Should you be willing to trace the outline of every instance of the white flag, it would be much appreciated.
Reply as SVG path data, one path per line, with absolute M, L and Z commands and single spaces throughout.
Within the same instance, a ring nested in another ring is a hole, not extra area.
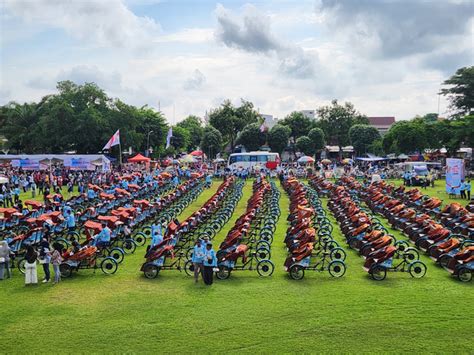
M 167 132 L 166 143 L 166 149 L 170 147 L 171 142 L 171 138 L 173 137 L 172 127 L 170 127 L 168 133 Z
M 120 143 L 120 133 L 118 129 L 115 133 L 109 140 L 103 148 L 102 150 L 107 150 L 116 145 L 119 145 Z

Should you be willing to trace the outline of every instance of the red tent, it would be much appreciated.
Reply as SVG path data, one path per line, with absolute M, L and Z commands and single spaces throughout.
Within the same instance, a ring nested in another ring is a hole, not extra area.
M 150 162 L 151 159 L 144 156 L 139 153 L 137 155 L 133 157 L 128 159 L 127 162 L 130 163 L 135 163 L 146 162 L 146 163 Z
M 194 150 L 196 151 L 192 151 L 190 154 L 193 156 L 202 156 L 203 154 L 203 152 L 198 150 Z

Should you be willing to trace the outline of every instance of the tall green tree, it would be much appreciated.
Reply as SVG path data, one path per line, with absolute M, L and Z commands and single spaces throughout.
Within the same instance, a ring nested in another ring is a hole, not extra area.
M 255 151 L 259 149 L 265 143 L 266 137 L 266 133 L 260 131 L 260 123 L 253 123 L 244 127 L 242 131 L 239 134 L 236 141 L 237 144 L 241 144 L 245 147 L 247 151 Z
M 376 128 L 372 126 L 366 125 L 356 124 L 351 127 L 349 131 L 350 142 L 353 146 L 357 154 L 362 154 L 367 152 L 370 145 L 375 141 L 381 138 L 380 134 Z
M 309 132 L 313 126 L 313 120 L 305 116 L 302 112 L 294 111 L 287 116 L 278 123 L 288 127 L 291 129 L 291 136 L 295 140 L 302 136 L 307 136 Z
M 347 102 L 342 105 L 339 104 L 337 100 L 333 100 L 331 105 L 325 106 L 318 108 L 317 112 L 319 119 L 317 122 L 317 126 L 321 128 L 324 132 L 327 140 L 331 145 L 346 146 L 350 144 L 349 131 L 352 126 L 356 124 L 369 124 L 368 118 L 357 111 L 351 103 Z
M 441 89 L 441 95 L 447 96 L 447 97 L 450 102 L 450 107 L 453 112 L 452 116 L 457 117 L 474 113 L 474 65 L 469 67 L 465 67 L 458 69 L 454 75 L 443 82 L 443 85 L 449 87 Z
M 209 115 L 209 124 L 218 130 L 221 134 L 226 144 L 230 144 L 231 149 L 235 148 L 236 139 L 238 134 L 246 125 L 257 122 L 262 118 L 254 108 L 253 104 L 248 101 L 242 100 L 240 106 L 238 107 L 233 106 L 229 100 L 226 100 L 220 107 L 212 111 Z
M 291 130 L 288 126 L 277 124 L 271 128 L 268 133 L 268 143 L 272 151 L 281 154 L 288 145 L 289 138 L 291 134 Z
M 315 127 L 309 131 L 308 136 L 311 140 L 313 145 L 316 152 L 321 150 L 325 148 L 326 142 L 324 132 L 323 130 L 317 127 Z
M 219 131 L 212 126 L 209 125 L 204 128 L 203 136 L 200 144 L 201 148 L 206 155 L 210 158 L 214 158 L 221 150 L 223 142 L 222 135 Z
M 173 129 L 173 136 L 171 141 L 171 145 L 172 145 L 176 153 L 182 152 L 186 150 L 190 143 L 191 138 L 190 133 L 187 129 L 178 126 L 174 126 Z
M 190 141 L 187 147 L 188 151 L 196 150 L 200 144 L 203 135 L 204 129 L 200 118 L 191 114 L 182 121 L 176 125 L 185 129 L 189 132 L 190 136 Z
M 394 124 L 383 138 L 383 147 L 386 152 L 403 153 L 407 154 L 409 153 L 420 152 L 427 147 L 426 131 L 425 131 L 423 126 L 420 122 L 410 121 L 399 121 Z
M 310 156 L 314 155 L 315 151 L 315 148 L 310 138 L 306 136 L 300 136 L 296 141 L 296 147 L 298 150 L 306 155 Z

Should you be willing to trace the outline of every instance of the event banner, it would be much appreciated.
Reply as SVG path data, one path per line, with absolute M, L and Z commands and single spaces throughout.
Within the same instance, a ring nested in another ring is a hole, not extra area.
M 19 159 L 17 160 L 13 160 L 11 161 L 12 167 L 15 167 L 20 168 L 24 170 L 39 170 L 44 167 L 40 166 L 43 165 L 38 160 L 26 159 Z
M 460 190 L 461 182 L 464 177 L 464 161 L 461 159 L 456 159 L 448 158 L 446 161 L 446 192 L 451 193 L 460 194 Z

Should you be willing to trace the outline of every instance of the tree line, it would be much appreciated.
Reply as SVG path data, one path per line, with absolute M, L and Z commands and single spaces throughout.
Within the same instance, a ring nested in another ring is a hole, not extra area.
M 372 153 L 377 154 L 422 152 L 425 148 L 436 149 L 445 147 L 451 155 L 462 145 L 474 147 L 474 67 L 460 68 L 454 75 L 443 83 L 446 87 L 439 93 L 448 97 L 452 114 L 449 119 L 439 120 L 436 114 L 430 114 L 407 121 L 397 121 L 383 137 L 370 125 L 367 117 L 355 109 L 354 105 L 348 102 L 342 104 L 335 100 L 328 105 L 320 107 L 316 110 L 317 119 L 308 118 L 301 112 L 292 112 L 270 129 L 265 127 L 264 120 L 251 102 L 242 100 L 240 106 L 235 106 L 228 100 L 209 113 L 207 125 L 197 116 L 190 115 L 172 127 L 173 133 L 170 148 L 165 148 L 167 132 L 170 126 L 162 113 L 147 106 L 136 107 L 110 97 L 94 83 L 76 84 L 70 81 L 62 81 L 57 84 L 57 93 L 43 97 L 39 103 L 21 103 L 12 102 L 0 107 L 0 136 L 4 150 L 25 153 L 62 153 L 70 151 L 87 154 L 98 153 L 116 130 L 120 128 L 122 149 L 132 148 L 142 152 L 151 146 L 154 158 L 200 148 L 211 158 L 226 149 L 231 152 L 238 144 L 251 151 L 267 145 L 272 151 L 282 153 L 285 149 L 302 152 L 307 155 L 315 155 L 327 145 L 353 146 L 357 154 Z M 117 154 L 117 147 L 112 153 Z

